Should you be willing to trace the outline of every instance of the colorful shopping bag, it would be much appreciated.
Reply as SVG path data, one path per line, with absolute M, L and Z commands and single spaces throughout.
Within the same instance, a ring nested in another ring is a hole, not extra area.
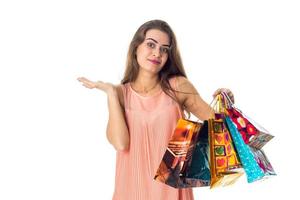
M 233 145 L 231 137 L 227 128 L 223 120 L 224 119 L 209 119 L 208 121 L 209 127 L 208 129 L 209 131 L 210 159 L 211 184 L 211 188 L 218 186 L 223 186 L 230 185 L 236 182 L 236 181 L 243 173 L 241 169 L 241 164 L 238 157 Z
M 211 188 L 218 186 L 224 186 L 233 184 L 242 174 L 241 165 L 237 154 L 234 148 L 232 140 L 229 132 L 227 128 L 223 119 L 226 114 L 226 110 L 222 100 L 222 94 L 218 94 L 210 104 L 214 111 L 214 115 L 210 117 L 208 121 L 208 125 L 210 153 L 209 152 L 210 158 L 211 186 L 210 184 Z
M 260 149 L 268 142 L 274 137 L 264 128 L 249 117 L 247 116 L 233 104 L 228 96 L 225 92 L 221 92 L 223 103 L 224 103 L 226 108 L 227 114 L 236 126 L 243 139 L 246 144 L 257 149 Z
M 194 174 L 192 174 L 187 178 L 188 171 L 192 163 L 192 155 L 197 143 L 199 132 L 203 124 L 197 122 L 189 121 L 191 120 L 180 119 L 178 122 L 172 137 L 168 144 L 167 149 L 163 157 L 159 167 L 154 178 L 156 180 L 164 183 L 170 186 L 177 188 L 197 187 L 209 185 L 209 169 L 207 166 L 207 161 L 203 160 L 198 163 L 200 166 L 199 170 L 203 170 L 204 176 L 193 177 Z M 194 162 L 192 166 L 196 166 Z
M 250 183 L 260 179 L 264 177 L 264 173 L 263 171 L 258 164 L 250 148 L 244 141 L 242 137 L 233 123 L 229 117 L 228 116 L 224 118 L 226 119 L 225 120 L 228 128 L 233 139 L 234 144 L 236 148 L 241 162 L 247 177 L 247 181 Z
M 186 176 L 186 181 L 194 184 L 190 184 L 190 185 L 201 186 L 206 186 L 210 185 L 210 178 L 209 157 L 209 153 L 208 132 L 208 121 L 204 121 L 202 126 L 199 132 L 197 142 L 191 158 L 191 163 L 186 171 L 185 178 Z
M 229 116 L 225 117 L 226 124 L 229 130 L 232 137 L 239 156 L 242 164 L 247 176 L 247 180 L 249 183 L 272 176 L 276 175 L 275 171 L 261 148 L 274 136 L 267 134 L 266 130 L 258 125 L 253 126 L 254 122 L 249 122 L 249 118 L 244 118 L 245 115 L 242 115 L 241 111 L 234 107 L 232 103 L 226 93 L 222 93 L 222 97 L 223 103 L 227 109 L 227 113 Z M 230 117 L 229 117 L 231 113 L 231 118 L 233 115 L 241 117 L 236 118 L 238 123 L 234 123 Z M 238 131 L 247 128 L 246 132 L 241 133 Z M 249 141 L 247 145 L 245 141 Z M 264 130 L 264 132 L 261 131 Z
M 262 170 L 264 174 L 264 178 L 268 178 L 272 176 L 275 176 L 276 174 L 270 162 L 262 149 L 250 148 L 251 150 L 254 155 L 255 158 L 259 166 Z

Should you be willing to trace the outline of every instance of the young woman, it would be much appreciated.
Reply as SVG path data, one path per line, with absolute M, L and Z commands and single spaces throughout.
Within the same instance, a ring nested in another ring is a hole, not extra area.
M 113 198 L 115 200 L 190 200 L 194 199 L 192 189 L 176 189 L 154 180 L 155 173 L 161 161 L 178 119 L 184 116 L 184 112 L 193 114 L 201 120 L 205 120 L 212 116 L 213 112 L 212 108 L 204 101 L 190 81 L 188 80 L 183 67 L 175 36 L 171 28 L 166 22 L 159 20 L 153 20 L 145 23 L 137 30 L 130 44 L 128 54 L 125 73 L 120 85 L 116 85 L 99 81 L 94 82 L 82 77 L 77 78 L 86 87 L 91 89 L 96 88 L 105 92 L 108 98 L 109 116 L 106 133 L 108 141 L 113 145 L 117 152 L 115 187 Z M 226 92 L 233 98 L 233 94 L 227 89 L 221 88 L 216 91 L 214 95 L 218 94 L 222 91 Z

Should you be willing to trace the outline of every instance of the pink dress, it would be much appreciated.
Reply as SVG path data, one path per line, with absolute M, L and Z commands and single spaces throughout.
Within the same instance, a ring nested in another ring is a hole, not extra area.
M 130 136 L 130 146 L 128 151 L 117 151 L 115 186 L 113 200 L 194 200 L 192 188 L 184 189 L 177 189 L 160 182 L 153 179 L 158 168 L 177 123 L 177 121 L 182 115 L 178 104 L 161 90 L 157 93 L 149 97 L 144 97 L 140 95 L 132 89 L 129 83 L 122 85 L 124 99 L 124 103 L 126 118 Z M 176 89 L 176 79 L 172 78 L 170 81 L 171 86 Z

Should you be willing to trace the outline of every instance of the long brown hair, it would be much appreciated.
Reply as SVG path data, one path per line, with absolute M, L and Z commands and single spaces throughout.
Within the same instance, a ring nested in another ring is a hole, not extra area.
M 139 67 L 136 56 L 137 47 L 144 41 L 145 37 L 147 31 L 151 29 L 156 29 L 166 33 L 169 37 L 170 45 L 170 50 L 168 53 L 168 58 L 165 64 L 158 74 L 161 87 L 164 92 L 173 99 L 179 104 L 182 110 L 185 108 L 179 102 L 176 98 L 175 93 L 174 95 L 175 90 L 170 86 L 169 79 L 175 76 L 180 76 L 187 77 L 184 69 L 178 47 L 177 48 L 177 43 L 175 35 L 170 26 L 165 21 L 159 20 L 151 20 L 141 25 L 138 29 L 134 35 L 132 40 L 129 46 L 127 57 L 126 68 L 123 79 L 122 79 L 121 83 L 124 84 L 128 82 L 132 82 L 136 80 L 139 71 Z

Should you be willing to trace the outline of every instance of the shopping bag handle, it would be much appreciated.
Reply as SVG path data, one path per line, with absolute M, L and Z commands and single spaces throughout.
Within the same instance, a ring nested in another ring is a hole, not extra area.
M 224 99 L 224 103 L 225 107 L 228 106 L 227 108 L 231 108 L 234 107 L 234 104 L 231 99 L 228 95 L 227 93 L 222 91 L 221 94 L 222 95 Z M 227 103 L 228 102 L 230 103 Z
M 215 112 L 210 115 L 210 119 L 211 118 L 215 119 L 215 113 L 225 113 L 225 114 L 227 113 L 226 109 L 226 105 L 225 102 L 222 101 L 222 96 L 224 96 L 220 93 L 221 94 L 216 95 L 209 105 L 211 106 L 209 107 L 212 107 Z M 224 100 L 224 97 L 223 98 Z

